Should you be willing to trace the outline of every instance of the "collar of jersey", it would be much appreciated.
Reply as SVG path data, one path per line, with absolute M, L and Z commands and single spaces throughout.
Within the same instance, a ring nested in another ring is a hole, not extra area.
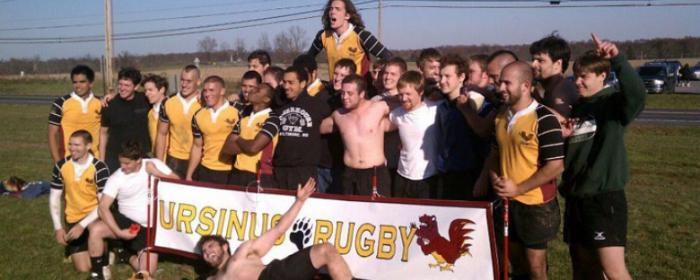
M 184 114 L 187 115 L 190 109 L 193 104 L 199 101 L 197 95 L 196 95 L 190 100 L 189 101 L 182 96 L 181 93 L 178 93 L 177 96 L 182 105 Z
M 271 112 L 271 108 L 267 108 L 258 112 L 255 112 L 251 110 L 251 113 L 247 122 L 247 126 L 249 127 L 252 125 L 255 118 L 262 115 L 267 114 L 270 112 Z
M 524 109 L 519 111 L 514 114 L 513 114 L 511 110 L 507 110 L 508 124 L 507 131 L 510 132 L 514 124 L 520 117 L 529 113 L 535 110 L 539 104 L 536 100 L 533 99 L 530 105 Z
M 218 117 L 218 115 L 226 109 L 226 108 L 231 107 L 229 103 L 230 102 L 225 101 L 222 106 L 215 110 L 216 109 L 210 108 L 208 106 L 207 110 L 210 112 L 210 116 L 212 120 L 212 123 L 216 123 L 216 121 Z
M 87 113 L 88 109 L 88 105 L 94 96 L 94 95 L 91 91 L 89 94 L 87 98 L 85 99 L 84 99 L 79 96 L 74 92 L 73 92 L 70 94 L 72 98 L 76 99 L 81 104 L 81 108 L 83 113 Z
M 334 38 L 337 45 L 338 45 L 345 40 L 354 29 L 355 26 L 351 23 L 349 23 L 348 28 L 344 33 L 339 36 L 334 32 L 332 32 L 333 38 Z
M 72 158 L 71 159 L 72 162 L 75 175 L 74 179 L 75 181 L 79 181 L 83 173 L 87 168 L 94 158 L 92 154 L 88 153 L 88 157 L 85 163 L 82 164 Z

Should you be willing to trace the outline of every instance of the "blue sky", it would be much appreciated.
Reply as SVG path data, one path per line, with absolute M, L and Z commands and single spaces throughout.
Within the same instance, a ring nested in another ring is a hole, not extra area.
M 529 43 L 555 30 L 564 38 L 570 40 L 587 40 L 592 30 L 607 39 L 624 40 L 664 37 L 700 36 L 700 6 L 561 8 L 457 8 L 453 6 L 545 6 L 547 1 L 532 1 L 528 3 L 514 3 L 506 1 L 388 1 L 384 3 L 391 6 L 384 9 L 384 44 L 393 49 L 405 49 L 444 45 L 469 44 L 512 44 Z M 113 2 L 114 33 L 118 34 L 221 24 L 296 13 L 313 18 L 296 21 L 222 31 L 199 32 L 182 36 L 114 41 L 114 55 L 126 51 L 136 54 L 197 51 L 197 41 L 206 36 L 212 36 L 220 42 L 227 41 L 231 46 L 236 38 L 244 39 L 249 50 L 255 48 L 259 37 L 264 31 L 271 37 L 295 24 L 306 30 L 308 41 L 321 28 L 320 11 L 312 11 L 323 8 L 326 0 L 152 0 L 148 1 L 121 0 Z M 104 35 L 103 16 L 103 1 L 95 0 L 0 0 L 0 39 L 57 37 L 66 38 L 81 36 Z M 41 58 L 93 56 L 103 55 L 104 42 L 74 43 L 32 45 L 0 44 L 0 59 L 41 56 Z M 649 2 L 654 4 L 698 2 L 683 0 L 649 1 L 562 1 L 561 6 L 578 5 L 640 4 Z M 365 8 L 361 13 L 368 29 L 377 34 L 377 2 L 367 0 L 354 3 L 369 2 L 358 6 Z M 401 5 L 452 6 L 448 8 L 408 8 Z M 14 30 L 9 29 L 60 26 L 72 26 L 65 28 Z M 154 18 L 186 17 L 172 20 L 154 20 Z M 239 26 L 243 24 L 230 24 L 225 27 Z

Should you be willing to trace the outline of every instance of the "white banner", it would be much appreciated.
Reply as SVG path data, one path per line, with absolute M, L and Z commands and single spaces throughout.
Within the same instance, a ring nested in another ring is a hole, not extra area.
M 488 203 L 416 200 L 381 198 L 375 201 L 355 196 L 349 197 L 318 194 L 308 199 L 292 226 L 263 259 L 265 264 L 274 259 L 281 259 L 311 245 L 326 242 L 334 244 L 349 266 L 354 276 L 366 279 L 495 279 L 496 269 L 494 240 Z M 155 234 L 154 243 L 156 250 L 192 256 L 200 236 L 214 234 L 228 238 L 233 252 L 242 242 L 256 237 L 276 223 L 294 201 L 295 196 L 283 191 L 268 189 L 263 193 L 247 192 L 241 189 L 217 186 L 193 185 L 189 182 L 164 180 L 155 184 Z

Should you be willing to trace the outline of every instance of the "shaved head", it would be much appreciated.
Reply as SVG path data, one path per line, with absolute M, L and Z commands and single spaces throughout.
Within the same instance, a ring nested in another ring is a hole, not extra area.
M 507 72 L 514 72 L 515 76 L 518 80 L 518 81 L 522 83 L 526 82 L 531 85 L 534 77 L 532 68 L 530 64 L 520 61 L 515 61 L 508 64 L 503 68 L 502 73 L 502 77 Z

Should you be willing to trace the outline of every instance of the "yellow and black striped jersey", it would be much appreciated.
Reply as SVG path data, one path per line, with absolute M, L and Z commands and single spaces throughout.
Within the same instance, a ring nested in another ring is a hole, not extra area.
M 369 71 L 370 64 L 368 55 L 370 54 L 376 57 L 381 58 L 386 60 L 394 56 L 379 40 L 368 31 L 360 27 L 350 24 L 348 30 L 338 37 L 332 30 L 322 30 L 318 32 L 308 52 L 311 55 L 315 57 L 320 52 L 325 49 L 329 66 L 329 81 L 333 81 L 333 70 L 336 62 L 341 59 L 346 58 L 353 60 L 357 68 L 357 74 L 363 75 Z
M 91 149 L 92 153 L 99 158 L 99 153 L 100 123 L 102 106 L 100 100 L 95 97 L 91 92 L 86 100 L 73 93 L 55 99 L 52 105 L 49 117 L 49 124 L 60 127 L 63 151 L 66 157 L 70 154 L 68 150 L 68 141 L 72 133 L 78 130 L 85 130 L 89 132 L 92 137 L 93 141 Z
M 497 144 L 496 148 L 500 156 L 500 166 L 502 175 L 518 184 L 528 179 L 547 161 L 564 158 L 564 142 L 561 132 L 561 128 L 557 119 L 549 109 L 533 100 L 529 107 L 513 114 L 508 109 L 496 116 L 495 123 L 495 132 Z M 556 180 L 553 180 L 514 198 L 514 199 L 524 204 L 533 205 L 545 203 L 556 197 Z
M 230 171 L 232 168 L 232 159 L 225 161 L 220 160 L 220 154 L 227 137 L 231 132 L 238 121 L 240 110 L 226 102 L 221 107 L 216 110 L 209 108 L 202 108 L 195 113 L 192 122 L 192 134 L 194 138 L 203 138 L 203 150 L 201 164 L 208 169 L 220 171 Z
M 86 164 L 82 166 L 73 161 L 70 156 L 54 164 L 51 188 L 61 190 L 63 190 L 65 201 L 65 218 L 68 223 L 77 223 L 92 211 L 98 204 L 98 198 L 97 194 L 101 192 L 105 185 L 109 176 L 109 171 L 105 163 L 91 156 Z
M 169 131 L 167 155 L 178 159 L 185 160 L 189 159 L 190 152 L 192 145 L 192 120 L 194 115 L 201 107 L 198 97 L 187 100 L 178 93 L 167 100 L 160 108 L 160 121 L 164 122 L 169 124 Z M 195 96 L 199 96 L 198 92 Z

